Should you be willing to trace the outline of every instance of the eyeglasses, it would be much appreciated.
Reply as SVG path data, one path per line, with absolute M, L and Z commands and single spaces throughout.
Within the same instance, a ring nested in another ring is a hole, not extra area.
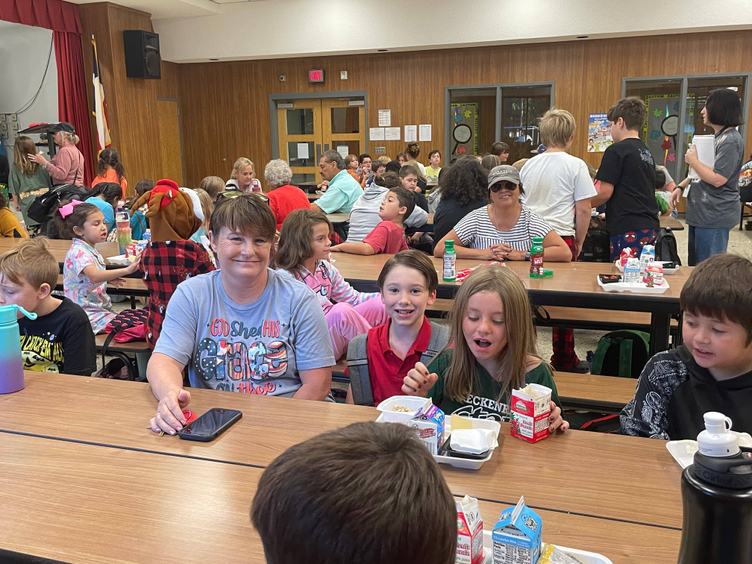
M 508 181 L 501 181 L 492 185 L 489 189 L 491 192 L 495 193 L 502 189 L 510 190 L 514 190 L 518 188 L 518 185 L 512 182 Z

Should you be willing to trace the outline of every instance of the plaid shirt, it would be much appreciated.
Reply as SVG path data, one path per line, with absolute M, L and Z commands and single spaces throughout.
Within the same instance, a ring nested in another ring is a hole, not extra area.
M 141 270 L 145 273 L 144 280 L 149 292 L 149 297 L 147 307 L 148 312 L 146 340 L 153 349 L 159 336 L 168 302 L 178 285 L 189 277 L 209 272 L 215 269 L 207 252 L 201 245 L 189 240 L 179 240 L 164 242 L 151 242 L 144 251 L 141 260 Z

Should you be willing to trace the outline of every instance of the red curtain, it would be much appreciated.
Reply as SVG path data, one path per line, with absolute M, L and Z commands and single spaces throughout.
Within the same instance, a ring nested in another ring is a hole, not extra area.
M 84 182 L 88 185 L 94 177 L 93 166 L 90 156 L 93 155 L 87 96 L 87 83 L 83 64 L 82 31 L 78 6 L 61 0 L 0 0 L 0 19 L 21 24 L 51 29 L 53 34 L 58 76 L 58 105 L 59 119 L 73 125 L 80 139 L 79 148 L 85 157 Z
M 85 158 L 84 163 L 84 184 L 88 186 L 95 175 L 92 160 L 92 141 L 89 117 L 89 109 L 86 90 L 87 86 L 84 69 L 81 36 L 77 34 L 54 31 L 53 36 L 58 73 L 58 110 L 60 120 L 71 123 L 80 139 L 78 146 Z

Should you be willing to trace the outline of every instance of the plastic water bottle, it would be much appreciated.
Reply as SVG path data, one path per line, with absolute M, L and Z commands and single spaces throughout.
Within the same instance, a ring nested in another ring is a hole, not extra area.
M 0 306 L 0 394 L 6 394 L 16 392 L 24 388 L 24 376 L 20 345 L 20 332 L 18 324 L 18 313 L 21 313 L 30 319 L 36 319 L 37 314 L 15 305 Z
M 752 563 L 752 543 L 749 538 L 752 527 L 752 450 L 739 448 L 737 435 L 731 431 L 731 420 L 719 412 L 708 412 L 703 415 L 706 429 L 697 436 L 698 449 L 693 464 L 683 470 L 681 482 L 683 513 L 682 537 L 678 562 L 682 564 L 733 563 Z
M 456 282 L 456 253 L 453 240 L 447 240 L 445 243 L 445 249 L 443 259 L 443 281 L 448 282 Z

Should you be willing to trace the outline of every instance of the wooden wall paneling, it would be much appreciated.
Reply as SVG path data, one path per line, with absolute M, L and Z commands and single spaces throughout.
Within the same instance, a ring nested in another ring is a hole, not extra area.
M 272 155 L 268 102 L 270 94 L 351 91 L 367 91 L 367 127 L 377 127 L 377 109 L 391 108 L 393 125 L 428 123 L 433 124 L 433 141 L 422 144 L 422 157 L 435 147 L 444 149 L 445 87 L 452 86 L 554 82 L 555 106 L 570 110 L 577 119 L 578 132 L 572 152 L 597 167 L 603 154 L 585 152 L 588 114 L 605 112 L 620 96 L 622 77 L 681 75 L 744 71 L 752 58 L 752 31 L 662 36 L 429 51 L 218 63 L 180 64 L 178 69 L 187 181 L 196 184 L 204 175 L 215 174 L 227 178 L 232 162 L 240 155 L 251 157 L 260 171 Z M 369 143 L 369 151 L 383 145 L 392 158 L 406 146 L 403 141 Z M 324 68 L 327 83 L 321 85 L 307 84 L 307 71 L 311 68 Z M 752 147 L 752 127 L 747 127 L 746 136 L 748 147 Z M 339 81 L 339 70 L 348 70 L 349 80 Z M 280 83 L 277 78 L 283 72 L 288 80 Z
M 179 185 L 183 185 L 183 168 L 180 126 L 177 101 L 161 99 L 157 101 L 158 124 L 160 143 L 158 147 L 160 154 L 160 161 L 161 165 L 160 176 L 175 180 Z

